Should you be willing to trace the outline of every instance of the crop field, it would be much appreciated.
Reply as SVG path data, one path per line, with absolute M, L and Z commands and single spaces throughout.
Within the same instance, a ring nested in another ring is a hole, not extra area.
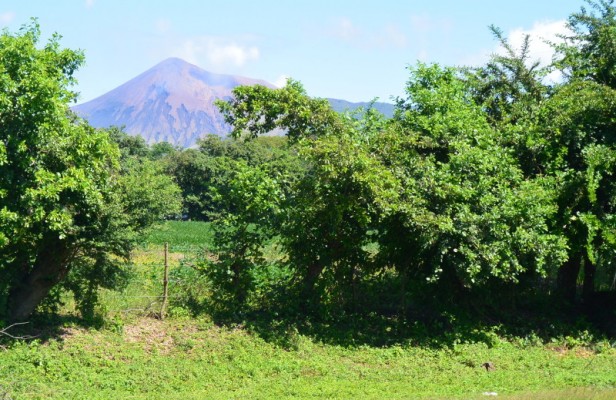
M 149 234 L 144 245 L 146 248 L 157 249 L 162 249 L 165 243 L 168 243 L 170 251 L 176 253 L 193 253 L 211 244 L 213 234 L 208 223 L 193 221 L 169 221 Z

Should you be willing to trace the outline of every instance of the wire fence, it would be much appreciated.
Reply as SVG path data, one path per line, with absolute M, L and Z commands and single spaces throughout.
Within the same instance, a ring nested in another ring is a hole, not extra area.
M 120 308 L 110 309 L 106 311 L 126 313 L 133 312 L 140 312 L 150 314 L 155 314 L 159 319 L 164 319 L 169 299 L 177 299 L 184 296 L 177 294 L 170 294 L 176 285 L 187 283 L 187 279 L 173 278 L 169 279 L 169 252 L 170 246 L 165 242 L 163 253 L 164 258 L 162 276 L 154 274 L 148 279 L 130 279 L 130 284 L 133 288 L 141 285 L 142 289 L 136 289 L 148 292 L 157 292 L 161 294 L 135 294 L 109 291 L 102 296 L 110 301 L 110 303 L 124 303 L 124 307 Z M 138 301 L 131 302 L 130 299 L 147 301 L 147 303 L 136 304 Z M 158 312 L 154 312 L 155 307 L 158 307 Z

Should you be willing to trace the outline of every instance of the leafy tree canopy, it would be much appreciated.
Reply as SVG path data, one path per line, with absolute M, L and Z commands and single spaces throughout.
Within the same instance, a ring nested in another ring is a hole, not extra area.
M 76 98 L 70 87 L 74 82 L 73 74 L 84 60 L 82 52 L 60 48 L 59 35 L 53 35 L 48 43 L 39 49 L 40 30 L 35 20 L 15 35 L 4 30 L 0 37 L 0 270 L 3 277 L 0 284 L 0 312 L 14 319 L 26 319 L 58 283 L 80 276 L 79 271 L 95 271 L 81 276 L 99 274 L 99 280 L 90 279 L 82 284 L 93 287 L 107 280 L 101 277 L 119 272 L 119 257 L 127 256 L 137 234 L 151 224 L 153 218 L 131 218 L 136 206 L 145 213 L 153 204 L 135 204 L 135 183 L 120 174 L 118 148 L 109 138 L 107 132 L 93 129 L 72 115 L 68 104 Z M 161 216 L 160 205 L 166 204 L 168 213 L 175 214 L 174 195 L 150 196 L 157 204 L 151 216 Z

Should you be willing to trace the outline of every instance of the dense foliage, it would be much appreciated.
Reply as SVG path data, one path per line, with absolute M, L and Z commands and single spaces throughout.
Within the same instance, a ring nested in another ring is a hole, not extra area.
M 580 304 L 613 322 L 616 237 L 616 187 L 613 182 L 616 167 L 615 104 L 616 11 L 612 1 L 599 0 L 569 17 L 569 32 L 555 48 L 554 62 L 546 67 L 530 59 L 530 37 L 516 50 L 497 27 L 490 28 L 503 51 L 478 68 L 456 68 L 420 63 L 410 68 L 404 96 L 397 99 L 393 118 L 386 118 L 372 108 L 345 114 L 334 112 L 327 101 L 310 97 L 299 82 L 291 80 L 280 90 L 262 86 L 236 87 L 232 100 L 217 102 L 227 122 L 233 126 L 232 140 L 206 135 L 194 149 L 178 149 L 167 143 L 148 145 L 140 137 L 127 135 L 119 128 L 94 130 L 68 112 L 72 74 L 82 61 L 81 53 L 60 49 L 56 37 L 42 49 L 37 49 L 38 28 L 33 26 L 14 36 L 4 32 L 1 45 L 0 144 L 0 269 L 8 278 L 0 284 L 1 303 L 16 318 L 24 318 L 58 283 L 75 294 L 83 309 L 92 310 L 98 287 L 118 286 L 119 260 L 126 257 L 142 231 L 162 217 L 181 214 L 182 219 L 212 222 L 213 241 L 187 274 L 208 285 L 208 298 L 193 301 L 193 313 L 201 306 L 218 315 L 241 317 L 255 311 L 332 318 L 342 315 L 396 315 L 403 321 L 429 317 L 436 308 L 460 307 L 498 319 L 540 298 L 541 304 L 568 307 Z M 544 79 L 552 72 L 559 71 L 563 80 L 553 84 Z M 23 311 L 16 304 L 31 304 Z
M 543 66 L 529 58 L 529 36 L 519 50 L 512 47 L 498 28 L 490 28 L 504 50 L 478 68 L 453 68 L 420 63 L 410 68 L 404 96 L 397 99 L 394 118 L 386 118 L 371 107 L 349 114 L 336 114 L 325 100 L 310 98 L 299 82 L 290 80 L 284 88 L 237 87 L 231 100 L 218 105 L 233 130 L 231 140 L 206 135 L 195 148 L 181 149 L 164 142 L 150 145 L 116 127 L 96 131 L 70 112 L 72 75 L 83 61 L 82 53 L 60 48 L 57 35 L 40 49 L 40 30 L 35 22 L 13 35 L 5 30 L 0 37 L 0 351 L 0 389 L 0 396 L 63 397 L 86 393 L 95 397 L 142 396 L 183 393 L 189 396 L 313 396 L 316 391 L 329 397 L 438 396 L 473 396 L 529 390 L 560 389 L 546 398 L 613 397 L 616 324 L 616 183 L 616 9 L 610 0 L 597 0 L 568 18 L 569 33 L 556 45 L 553 65 Z M 70 293 L 86 325 L 94 321 L 96 306 L 116 312 L 106 331 L 85 333 L 71 322 L 71 330 L 43 329 L 42 341 L 12 340 L 22 326 L 4 327 L 9 320 L 24 320 L 36 311 L 55 310 Z M 162 282 L 171 292 L 168 311 L 172 321 L 126 317 L 132 311 L 158 316 Z M 171 242 L 170 277 L 162 266 L 160 246 Z M 164 218 L 176 219 L 144 240 L 148 228 Z M 556 84 L 544 78 L 555 70 L 564 77 Z M 587 392 L 565 389 L 593 385 Z
M 613 288 L 615 239 L 613 209 L 616 201 L 612 177 L 615 170 L 614 93 L 611 83 L 615 14 L 612 2 L 599 0 L 568 19 L 571 33 L 556 49 L 554 65 L 543 67 L 529 59 L 529 37 L 518 50 L 511 46 L 497 27 L 491 30 L 505 50 L 480 68 L 452 68 L 420 64 L 410 68 L 405 97 L 397 99 L 395 116 L 388 120 L 371 109 L 355 115 L 336 114 L 322 100 L 309 98 L 299 82 L 291 81 L 282 90 L 257 86 L 236 88 L 234 100 L 219 104 L 237 140 L 246 140 L 274 130 L 287 132 L 290 150 L 297 154 L 306 169 L 286 180 L 284 170 L 262 175 L 257 165 L 250 176 L 263 178 L 242 189 L 235 186 L 233 194 L 243 193 L 242 207 L 224 209 L 225 230 L 249 227 L 251 232 L 275 232 L 293 278 L 285 285 L 303 311 L 322 305 L 341 311 L 368 311 L 376 283 L 390 282 L 379 289 L 385 292 L 396 286 L 399 305 L 405 312 L 420 292 L 458 302 L 476 295 L 497 299 L 488 303 L 514 305 L 532 293 L 554 294 L 556 302 L 575 303 L 580 298 L 589 305 L 596 299 L 595 290 Z M 217 244 L 224 259 L 232 252 L 236 258 L 245 249 L 266 246 L 272 235 L 229 237 Z M 252 268 L 226 270 L 231 283 L 241 282 L 256 274 Z M 562 72 L 563 81 L 548 85 L 544 78 L 555 68 Z M 261 184 L 269 187 L 268 193 L 282 192 L 286 195 L 254 196 L 251 191 Z M 258 217 L 244 210 L 275 210 Z M 291 183 L 283 190 L 271 186 L 283 181 Z M 247 299 L 246 287 L 240 291 L 242 303 Z
M 119 259 L 127 257 L 140 232 L 164 216 L 178 212 L 178 191 L 170 179 L 156 174 L 155 170 L 135 165 L 124 170 L 120 167 L 118 148 L 105 131 L 96 131 L 71 114 L 68 105 L 76 96 L 70 89 L 74 72 L 83 61 L 82 53 L 60 48 L 58 35 L 54 35 L 43 48 L 38 48 L 40 33 L 38 25 L 34 22 L 14 35 L 4 31 L 0 37 L 0 274 L 0 314 L 13 319 L 25 319 L 61 283 L 73 292 L 85 312 L 90 312 L 99 286 L 110 287 L 116 283 L 121 269 Z

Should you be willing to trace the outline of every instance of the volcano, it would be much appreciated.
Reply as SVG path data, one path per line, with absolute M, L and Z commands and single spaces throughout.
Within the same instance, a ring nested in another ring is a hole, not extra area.
M 232 90 L 239 85 L 262 85 L 272 88 L 276 86 L 266 81 L 231 75 L 218 74 L 209 72 L 178 58 L 169 58 L 120 86 L 88 102 L 74 106 L 73 111 L 96 128 L 106 128 L 112 126 L 123 126 L 126 133 L 133 135 L 141 135 L 149 144 L 165 141 L 178 146 L 187 147 L 193 146 L 199 138 L 209 134 L 214 134 L 222 137 L 227 136 L 231 129 L 214 103 L 217 99 L 228 100 L 232 98 Z M 342 100 L 328 99 L 336 111 L 342 111 L 368 105 L 368 103 L 353 103 Z M 393 105 L 386 103 L 376 103 L 372 106 L 389 117 L 393 114 Z

